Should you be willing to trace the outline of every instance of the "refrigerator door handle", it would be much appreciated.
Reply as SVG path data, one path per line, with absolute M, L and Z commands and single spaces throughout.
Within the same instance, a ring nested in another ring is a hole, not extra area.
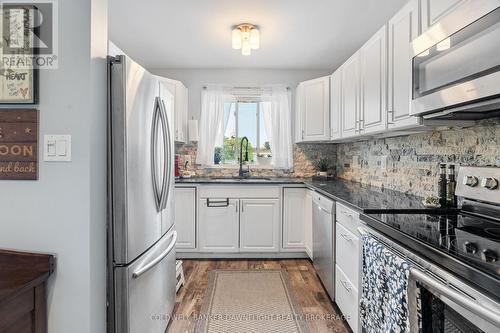
M 171 134 L 167 115 L 165 106 L 162 100 L 157 96 L 160 110 L 160 115 L 162 123 L 164 146 L 164 161 L 165 165 L 163 168 L 163 180 L 160 204 L 160 208 L 161 210 L 165 209 L 168 201 L 170 190 L 172 178 L 171 179 L 172 168 L 171 153 L 172 155 L 171 146 L 171 139 L 170 134 Z
M 151 168 L 153 191 L 157 210 L 160 211 L 161 209 L 161 198 L 160 194 L 158 190 L 158 183 L 156 166 L 157 162 L 157 140 L 158 140 L 157 136 L 159 115 L 159 111 L 158 100 L 155 100 L 153 114 L 152 118 L 151 139 L 150 150 L 151 158 Z
M 132 277 L 135 279 L 139 278 L 142 275 L 151 269 L 165 258 L 172 250 L 175 246 L 177 238 L 177 233 L 174 229 L 167 237 L 168 238 L 172 237 L 172 241 L 171 242 L 165 250 L 164 252 L 163 252 L 157 257 L 148 263 L 138 269 L 132 273 Z

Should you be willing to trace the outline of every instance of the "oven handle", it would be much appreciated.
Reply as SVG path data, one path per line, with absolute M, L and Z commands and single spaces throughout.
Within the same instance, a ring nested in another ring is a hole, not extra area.
M 500 313 L 485 307 L 434 279 L 417 268 L 412 268 L 410 271 L 410 277 L 421 283 L 457 304 L 463 307 L 469 311 L 497 326 L 500 326 Z

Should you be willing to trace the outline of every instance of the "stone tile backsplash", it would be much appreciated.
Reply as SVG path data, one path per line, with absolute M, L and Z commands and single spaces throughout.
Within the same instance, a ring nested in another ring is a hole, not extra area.
M 431 194 L 437 194 L 438 163 L 447 163 L 459 165 L 486 166 L 500 166 L 500 119 L 491 119 L 479 122 L 476 126 L 463 129 L 457 129 L 435 132 L 428 132 L 420 134 L 350 143 L 338 144 L 337 149 L 337 176 L 344 179 L 415 194 L 423 196 Z M 386 161 L 386 169 L 382 169 L 384 157 Z
M 337 146 L 330 144 L 294 144 L 294 166 L 293 170 L 263 169 L 250 168 L 252 175 L 262 177 L 291 177 L 308 178 L 316 175 L 316 171 L 314 167 L 314 161 L 322 157 L 328 157 L 331 161 L 332 167 L 328 173 L 335 174 L 336 167 Z M 192 161 L 187 165 L 187 170 L 191 171 L 196 177 L 216 177 L 233 176 L 237 175 L 238 170 L 234 168 L 203 168 L 195 163 L 196 159 L 196 144 L 192 145 L 176 145 L 176 154 L 181 155 L 182 165 L 187 160 Z

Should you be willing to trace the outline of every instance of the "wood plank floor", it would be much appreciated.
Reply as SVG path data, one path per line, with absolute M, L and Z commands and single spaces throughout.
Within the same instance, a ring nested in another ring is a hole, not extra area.
M 254 270 L 273 269 L 283 269 L 287 271 L 291 281 L 292 290 L 304 315 L 311 315 L 315 317 L 307 322 L 311 333 L 322 332 L 332 332 L 337 333 L 350 332 L 347 325 L 341 318 L 339 309 L 332 304 L 320 282 L 310 261 L 305 260 L 183 260 L 183 265 L 186 282 L 177 295 L 173 318 L 167 330 L 168 333 L 195 333 L 196 323 L 192 316 L 199 315 L 207 287 L 208 281 L 208 274 L 211 270 L 222 269 Z

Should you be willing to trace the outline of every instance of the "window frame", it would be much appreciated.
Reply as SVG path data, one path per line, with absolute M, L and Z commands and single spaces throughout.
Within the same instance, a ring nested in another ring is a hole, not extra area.
M 262 166 L 258 164 L 258 158 L 261 153 L 261 136 L 260 138 L 261 130 L 261 126 L 265 126 L 261 123 L 260 119 L 261 111 L 261 101 L 252 100 L 246 99 L 237 99 L 227 104 L 235 104 L 234 110 L 235 124 L 235 134 L 236 142 L 239 142 L 240 137 L 239 128 L 239 118 L 240 104 L 256 104 L 256 110 L 255 115 L 257 132 L 256 133 L 256 146 L 254 147 L 254 151 L 256 154 L 256 162 L 248 165 L 258 168 L 267 169 L 267 167 Z M 223 168 L 225 167 L 230 168 L 235 165 L 233 163 L 222 163 L 218 165 Z M 235 161 L 238 166 L 239 162 L 238 160 L 240 152 L 239 150 L 240 148 L 238 145 L 236 153 L 237 157 Z M 224 143 L 225 132 L 224 134 L 223 141 Z

